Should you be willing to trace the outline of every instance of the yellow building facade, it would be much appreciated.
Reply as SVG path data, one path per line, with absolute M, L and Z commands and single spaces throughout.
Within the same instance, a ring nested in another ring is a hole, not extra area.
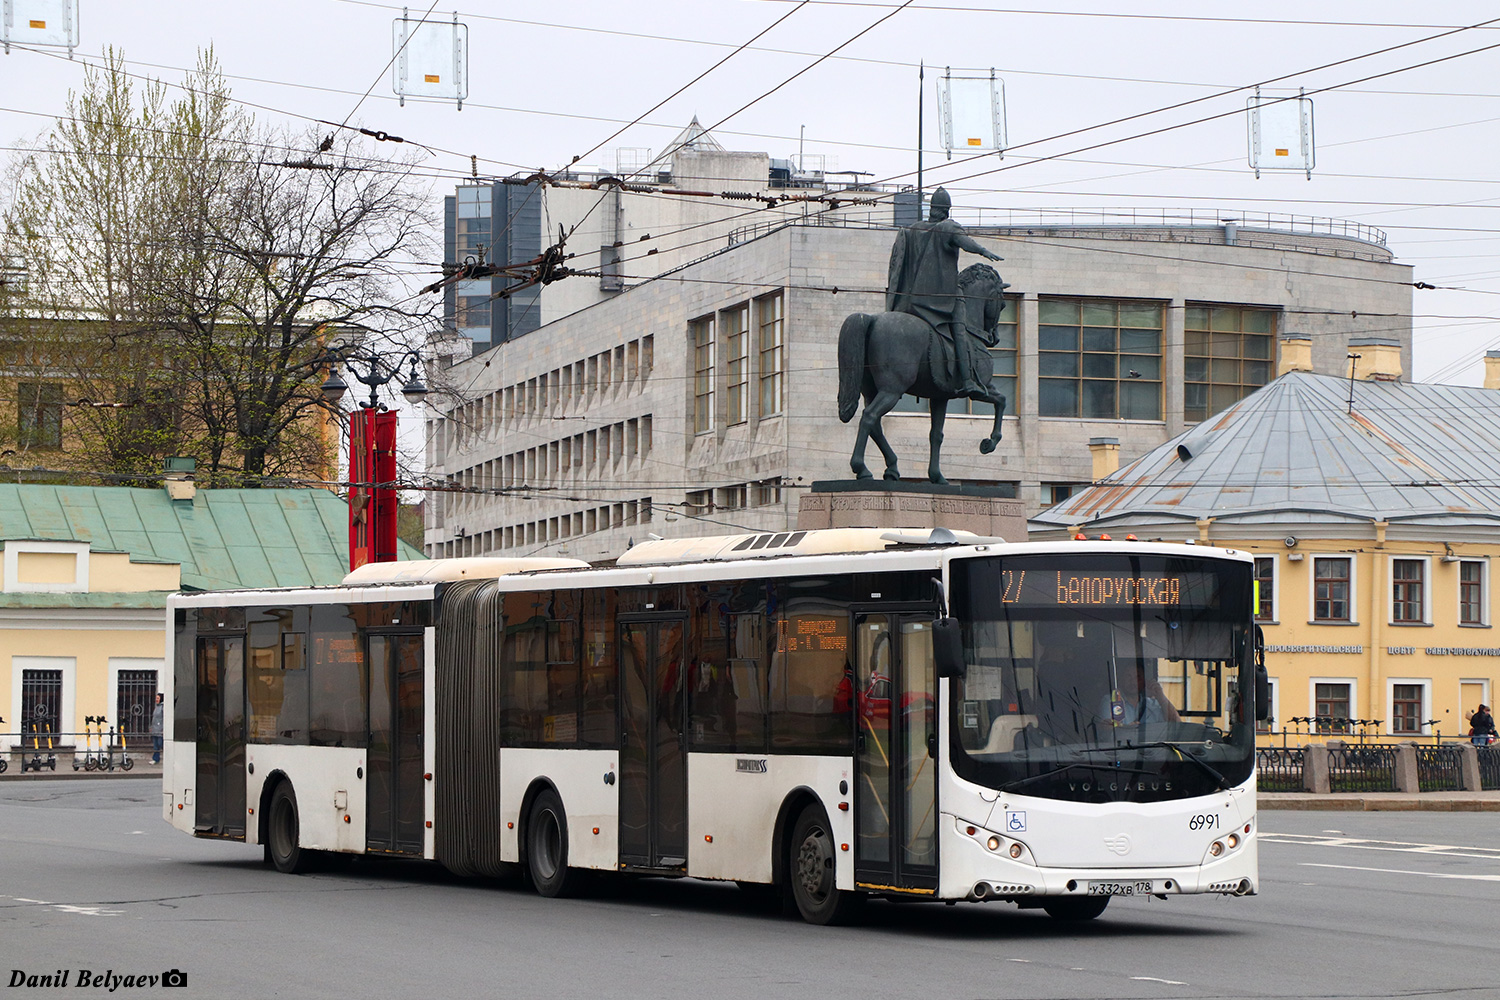
M 1491 352 L 1485 388 L 1425 385 L 1403 382 L 1397 342 L 1377 337 L 1350 340 L 1354 377 L 1341 379 L 1309 372 L 1309 337 L 1291 334 L 1281 338 L 1278 379 L 1172 441 L 1119 467 L 1116 439 L 1094 439 L 1095 483 L 1031 520 L 1032 539 L 1100 534 L 1218 546 L 1253 553 L 1272 694 L 1271 721 L 1263 726 L 1263 741 L 1278 743 L 1290 733 L 1420 739 L 1465 737 L 1477 706 L 1492 705 L 1500 675 L 1500 639 L 1491 567 L 1500 554 L 1500 352 Z

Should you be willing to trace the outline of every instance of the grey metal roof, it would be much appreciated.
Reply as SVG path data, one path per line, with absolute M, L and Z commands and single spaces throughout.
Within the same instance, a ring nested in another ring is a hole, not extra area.
M 1351 384 L 1347 379 L 1295 371 L 1282 376 L 1226 410 L 1031 519 L 1040 528 L 1109 520 L 1151 523 L 1208 518 L 1246 522 L 1329 520 L 1418 520 L 1436 525 L 1500 520 L 1500 391 L 1441 385 L 1362 381 Z

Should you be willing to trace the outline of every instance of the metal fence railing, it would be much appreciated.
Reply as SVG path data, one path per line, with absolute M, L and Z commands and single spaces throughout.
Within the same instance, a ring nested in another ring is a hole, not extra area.
M 1257 782 L 1258 790 L 1266 792 L 1300 792 L 1305 790 L 1304 773 L 1304 751 L 1299 748 L 1258 748 L 1256 752 Z
M 1415 746 L 1418 775 L 1418 784 L 1420 792 L 1443 791 L 1457 791 L 1462 789 L 1462 749 L 1456 745 L 1441 746 Z
M 1397 747 L 1366 744 L 1340 747 L 1327 747 L 1330 792 L 1351 792 L 1396 791 Z
M 1478 757 L 1481 788 L 1485 790 L 1500 790 L 1500 745 L 1492 744 L 1488 746 L 1476 748 Z

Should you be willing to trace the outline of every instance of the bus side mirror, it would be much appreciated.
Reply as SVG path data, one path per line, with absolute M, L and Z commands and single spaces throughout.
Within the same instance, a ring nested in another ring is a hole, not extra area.
M 933 643 L 936 674 L 938 678 L 956 678 L 963 677 L 966 671 L 963 650 L 961 628 L 958 620 L 950 617 L 944 617 L 933 621 Z
M 1271 689 L 1269 676 L 1265 661 L 1264 634 L 1262 628 L 1256 625 L 1254 635 L 1255 673 L 1255 716 L 1258 722 L 1269 719 L 1271 710 Z

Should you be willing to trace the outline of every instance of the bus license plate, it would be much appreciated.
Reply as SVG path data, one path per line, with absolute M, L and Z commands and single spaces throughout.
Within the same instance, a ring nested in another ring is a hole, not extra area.
M 1121 895 L 1125 896 L 1142 895 L 1151 895 L 1154 891 L 1153 883 L 1149 881 L 1119 882 L 1109 881 L 1089 881 L 1087 888 L 1088 895 Z

